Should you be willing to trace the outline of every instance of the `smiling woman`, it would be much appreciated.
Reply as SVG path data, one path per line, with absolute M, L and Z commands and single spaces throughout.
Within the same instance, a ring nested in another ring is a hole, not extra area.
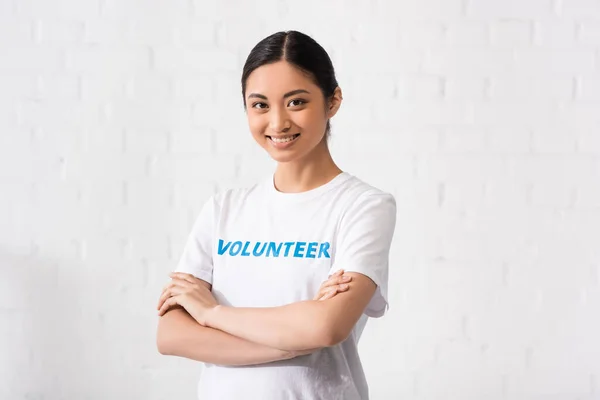
M 224 400 L 243 399 L 369 399 L 369 393 L 357 346 L 368 317 L 382 317 L 388 308 L 388 258 L 396 220 L 396 206 L 394 197 L 341 170 L 334 162 L 326 142 L 331 128 L 330 121 L 342 105 L 342 91 L 338 85 L 330 58 L 322 47 L 310 37 L 297 31 L 278 32 L 260 41 L 249 54 L 242 73 L 242 96 L 250 130 L 255 140 L 277 163 L 276 172 L 252 187 L 225 191 L 209 198 L 196 220 L 176 269 L 160 297 L 157 343 L 160 353 L 184 357 L 206 363 L 199 386 L 199 398 Z
M 327 126 L 329 119 L 335 115 L 341 102 L 341 91 L 338 87 L 327 102 L 319 86 L 292 64 L 283 60 L 255 69 L 248 77 L 245 90 L 251 93 L 246 97 L 247 107 L 247 115 L 250 129 L 255 139 L 275 160 L 282 162 L 307 156 L 321 157 L 326 148 Z M 294 86 L 299 89 L 286 91 Z M 312 154 L 315 149 L 320 150 Z

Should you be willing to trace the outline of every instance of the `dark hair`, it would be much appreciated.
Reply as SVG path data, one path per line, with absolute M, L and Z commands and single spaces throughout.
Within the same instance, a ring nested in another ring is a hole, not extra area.
M 298 68 L 309 76 L 321 90 L 325 98 L 326 106 L 338 85 L 333 65 L 330 58 L 325 49 L 309 36 L 298 31 L 290 30 L 275 33 L 261 40 L 251 51 L 245 62 L 241 79 L 244 108 L 246 108 L 246 82 L 251 73 L 260 66 L 284 60 Z M 329 136 L 331 127 L 327 120 L 326 137 Z

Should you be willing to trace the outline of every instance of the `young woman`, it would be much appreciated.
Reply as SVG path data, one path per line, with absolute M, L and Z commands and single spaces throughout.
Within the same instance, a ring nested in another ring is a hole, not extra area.
M 195 223 L 177 267 L 159 300 L 159 322 L 157 342 L 160 353 L 184 357 L 206 363 L 199 382 L 199 398 L 209 400 L 265 399 L 274 400 L 368 399 L 368 388 L 357 349 L 357 344 L 368 317 L 381 317 L 388 308 L 387 295 L 389 250 L 395 227 L 396 207 L 394 197 L 369 185 L 339 168 L 334 162 L 328 148 L 329 122 L 341 106 L 342 96 L 330 58 L 324 49 L 310 37 L 296 31 L 276 33 L 260 41 L 248 55 L 242 74 L 242 94 L 250 129 L 255 140 L 278 163 L 274 174 L 250 188 L 229 190 L 212 197 L 206 202 Z

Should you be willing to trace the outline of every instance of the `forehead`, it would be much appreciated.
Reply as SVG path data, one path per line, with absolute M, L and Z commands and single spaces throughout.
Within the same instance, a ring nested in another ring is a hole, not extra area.
M 272 94 L 285 93 L 293 90 L 302 88 L 307 89 L 312 92 L 317 87 L 308 75 L 292 65 L 285 61 L 280 61 L 272 64 L 267 64 L 257 68 L 249 76 L 246 83 L 246 91 L 248 95 L 253 92 L 264 94 Z

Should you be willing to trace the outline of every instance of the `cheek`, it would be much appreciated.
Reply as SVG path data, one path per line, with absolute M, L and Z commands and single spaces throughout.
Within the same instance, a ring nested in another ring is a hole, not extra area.
M 259 137 L 263 135 L 264 129 L 264 125 L 263 120 L 259 116 L 253 115 L 249 115 L 248 118 L 248 125 L 251 132 L 254 137 Z
M 322 111 L 318 110 L 311 110 L 311 112 L 304 113 L 299 120 L 298 118 L 297 124 L 304 130 L 308 132 L 312 135 L 318 136 L 323 132 L 326 125 L 326 117 Z

